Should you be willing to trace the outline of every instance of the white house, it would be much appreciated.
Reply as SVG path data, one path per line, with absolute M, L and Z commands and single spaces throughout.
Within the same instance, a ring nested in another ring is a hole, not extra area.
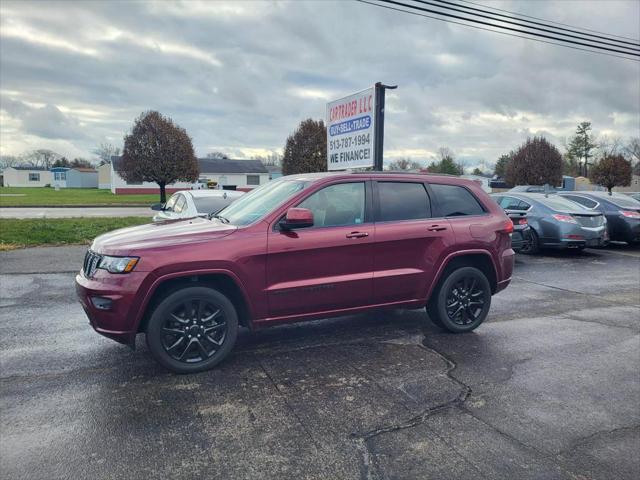
M 269 172 L 259 160 L 202 159 L 198 159 L 200 175 L 199 180 L 204 182 L 209 181 L 214 181 L 224 188 L 242 190 L 250 190 L 269 181 Z M 114 194 L 128 194 L 159 193 L 158 184 L 151 182 L 127 182 L 118 174 L 118 165 L 121 157 L 112 157 L 111 165 L 99 167 L 99 188 L 106 188 L 106 170 L 109 169 L 109 187 Z M 166 187 L 167 194 L 179 190 L 192 188 L 195 183 L 177 182 Z
M 21 166 L 9 167 L 4 170 L 3 175 L 3 182 L 5 187 L 43 187 L 52 184 L 52 173 L 47 169 L 43 167 Z

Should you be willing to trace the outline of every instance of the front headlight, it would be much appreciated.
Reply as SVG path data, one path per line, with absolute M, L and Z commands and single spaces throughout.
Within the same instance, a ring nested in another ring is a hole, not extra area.
M 111 273 L 116 273 L 118 274 L 131 272 L 135 267 L 140 257 L 122 257 L 108 256 L 104 255 L 99 263 L 98 268 L 103 269 Z

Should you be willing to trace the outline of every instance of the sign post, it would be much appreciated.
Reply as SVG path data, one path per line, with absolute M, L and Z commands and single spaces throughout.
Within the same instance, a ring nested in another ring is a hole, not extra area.
M 374 166 L 374 170 L 379 171 L 383 171 L 383 155 L 384 133 L 384 121 L 385 99 L 385 93 L 386 89 L 396 89 L 398 85 L 391 86 L 382 84 L 380 81 L 375 84 L 376 105 L 375 116 L 375 129 Z
M 384 85 L 378 81 L 375 86 L 331 102 L 327 103 L 327 163 L 329 171 L 356 168 L 372 168 L 382 171 L 383 163 L 384 110 L 385 98 L 385 89 L 398 87 Z

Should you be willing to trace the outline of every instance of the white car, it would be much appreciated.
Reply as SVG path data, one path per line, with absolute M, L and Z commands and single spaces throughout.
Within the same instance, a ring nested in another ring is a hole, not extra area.
M 244 194 L 244 192 L 227 190 L 185 190 L 174 193 L 165 204 L 160 203 L 152 205 L 151 209 L 158 212 L 153 218 L 154 221 L 173 220 L 177 219 L 192 218 L 198 216 L 205 216 L 212 213 L 216 213 Z

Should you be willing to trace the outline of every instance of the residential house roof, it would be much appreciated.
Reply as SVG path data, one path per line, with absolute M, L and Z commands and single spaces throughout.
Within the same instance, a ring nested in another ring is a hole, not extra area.
M 12 167 L 7 167 L 9 168 L 13 168 L 17 170 L 23 170 L 42 171 L 48 171 L 49 169 L 45 167 L 39 166 L 14 166 Z
M 228 159 L 216 159 L 200 158 L 202 159 L 197 159 L 200 173 L 232 174 L 233 173 L 251 173 L 264 174 L 269 173 L 260 160 Z M 118 165 L 121 157 L 112 156 L 111 158 L 114 169 L 118 172 L 119 168 Z

